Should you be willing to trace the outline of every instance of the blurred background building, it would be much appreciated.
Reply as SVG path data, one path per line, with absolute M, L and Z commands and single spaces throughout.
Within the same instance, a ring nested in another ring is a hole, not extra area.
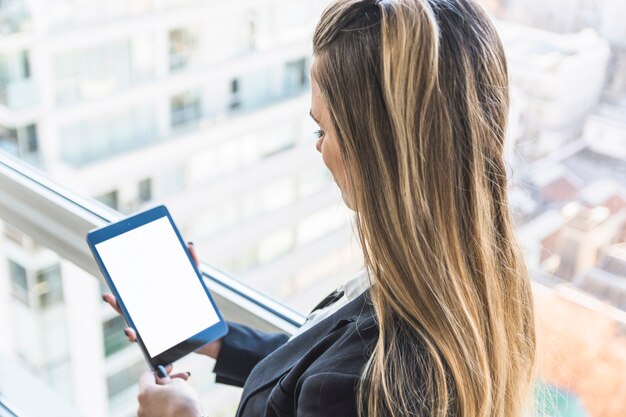
M 186 239 L 193 240 L 201 258 L 239 276 L 244 281 L 304 312 L 360 267 L 358 256 L 353 256 L 350 217 L 314 146 L 314 125 L 310 120 L 309 72 L 312 30 L 326 2 L 306 0 L 236 1 L 223 3 L 182 0 L 1 0 L 0 5 L 0 148 L 44 170 L 51 178 L 78 193 L 93 197 L 126 214 L 160 202 L 168 206 Z M 73 402 L 85 416 L 126 416 L 134 413 L 137 377 L 144 369 L 144 361 L 135 347 L 129 347 L 122 332 L 125 322 L 99 303 L 100 284 L 81 277 L 81 272 L 7 223 L 1 248 L 0 321 L 10 336 L 0 341 L 0 351 L 15 358 Z M 203 364 L 203 372 L 194 372 L 205 385 L 206 402 L 213 404 L 211 416 L 237 399 L 220 388 L 210 389 L 210 365 Z
M 548 405 L 548 416 L 626 416 L 626 339 L 626 136 L 626 2 L 619 0 L 570 0 L 543 2 L 532 0 L 483 0 L 483 4 L 497 19 L 497 26 L 507 54 L 512 88 L 512 109 L 510 116 L 508 160 L 512 174 L 511 205 L 518 224 L 518 234 L 535 286 L 539 344 L 539 376 L 554 394 L 544 403 L 538 398 L 538 407 Z
M 168 205 L 185 238 L 194 241 L 201 258 L 304 314 L 362 264 L 350 227 L 350 215 L 314 147 L 314 124 L 308 119 L 312 30 L 328 0 L 239 0 L 223 3 L 195 0 L 0 0 L 0 149 L 38 167 L 58 183 L 126 214 L 159 203 Z M 626 3 L 622 0 L 485 0 L 481 3 L 494 15 L 508 57 L 512 91 L 507 153 L 512 176 L 510 195 L 521 242 L 535 285 L 539 331 L 542 386 L 553 387 L 562 410 L 549 410 L 551 416 L 625 417 L 626 341 L 626 73 Z M 146 365 L 137 349 L 125 343 L 124 322 L 99 300 L 104 285 L 8 223 L 0 223 L 0 335 L 0 353 L 45 383 L 83 415 L 91 417 L 125 417 L 135 415 L 136 380 Z M 212 383 L 211 360 L 191 355 L 180 366 L 191 370 L 209 416 L 232 416 L 240 391 Z

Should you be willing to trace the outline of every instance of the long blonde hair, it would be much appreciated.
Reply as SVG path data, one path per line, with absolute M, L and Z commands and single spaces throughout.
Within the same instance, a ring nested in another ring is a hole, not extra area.
M 516 243 L 507 205 L 507 178 L 502 155 L 508 109 L 508 76 L 502 44 L 486 14 L 472 0 L 336 0 L 326 9 L 314 34 L 315 78 L 328 105 L 348 174 L 356 228 L 362 245 L 366 266 L 373 278 L 372 299 L 379 326 L 379 338 L 359 383 L 359 411 L 362 416 L 513 417 L 521 416 L 527 404 L 533 377 L 536 344 L 531 290 L 528 275 Z

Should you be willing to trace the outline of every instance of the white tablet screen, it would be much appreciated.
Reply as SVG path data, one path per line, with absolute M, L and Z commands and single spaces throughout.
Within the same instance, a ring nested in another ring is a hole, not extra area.
M 118 236 L 94 245 L 102 260 L 151 357 L 156 356 L 181 342 L 220 321 L 217 314 L 167 217 L 163 217 Z

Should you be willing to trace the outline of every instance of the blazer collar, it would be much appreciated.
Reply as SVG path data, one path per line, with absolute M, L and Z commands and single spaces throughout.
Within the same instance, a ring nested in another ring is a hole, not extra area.
M 266 387 L 288 372 L 304 355 L 308 351 L 325 336 L 340 327 L 352 322 L 365 320 L 372 317 L 374 313 L 369 296 L 369 289 L 350 302 L 333 314 L 282 346 L 256 365 L 245 384 L 240 404 L 239 411 L 243 410 L 250 396 Z

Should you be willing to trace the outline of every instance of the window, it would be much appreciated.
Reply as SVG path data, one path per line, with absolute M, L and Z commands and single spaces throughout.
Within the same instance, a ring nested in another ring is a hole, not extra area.
M 0 126 L 0 149 L 20 158 L 28 158 L 29 156 L 36 155 L 39 149 L 37 131 L 36 125 L 31 124 L 17 128 L 7 128 Z
M 26 125 L 26 138 L 25 142 L 24 147 L 27 153 L 31 154 L 37 152 L 39 148 L 38 144 L 37 129 L 34 124 Z
M 284 84 L 285 95 L 295 94 L 304 91 L 308 86 L 308 70 L 306 58 L 302 58 L 297 60 L 285 63 Z
M 156 131 L 156 119 L 153 106 L 137 106 L 86 119 L 65 126 L 60 129 L 61 155 L 64 162 L 76 166 L 81 166 L 96 161 L 114 156 L 158 141 L 159 137 Z
M 147 178 L 139 182 L 138 187 L 138 193 L 139 201 L 142 202 L 147 202 L 151 200 L 152 198 L 152 180 L 151 178 Z
M 54 75 L 56 83 L 56 100 L 59 105 L 70 105 L 82 100 L 91 100 L 109 95 L 127 86 L 141 82 L 151 78 L 154 71 L 153 43 L 149 35 L 141 35 L 129 39 L 83 49 L 60 53 L 54 57 Z
M 229 108 L 232 110 L 236 110 L 241 106 L 240 87 L 240 82 L 238 78 L 235 78 L 230 81 L 230 101 Z
M 274 65 L 270 65 L 252 70 L 245 73 L 236 78 L 236 84 L 231 85 L 231 98 L 237 105 L 230 108 L 251 111 L 267 105 L 280 98 L 281 94 L 279 80 L 277 77 L 278 67 Z
M 169 66 L 171 71 L 176 71 L 187 68 L 197 56 L 197 39 L 198 35 L 194 29 L 186 28 L 180 28 L 169 31 Z
M 123 333 L 126 326 L 125 320 L 121 316 L 117 315 L 116 316 L 108 320 L 103 323 L 103 336 L 105 356 L 109 356 L 123 349 L 129 345 L 126 335 Z
M 54 266 L 38 271 L 36 275 L 36 292 L 39 302 L 39 306 L 42 308 L 47 308 L 63 302 L 63 291 L 61 271 L 59 265 L 54 265 Z
M 118 193 L 115 189 L 114 191 L 109 192 L 95 198 L 97 199 L 97 200 L 110 207 L 114 209 L 118 209 L 119 205 L 118 197 Z
M 20 142 L 17 133 L 17 129 L 9 129 L 1 128 L 0 133 L 0 149 L 1 149 L 15 156 L 19 156 Z
M 15 298 L 23 302 L 28 305 L 30 305 L 29 294 L 29 289 L 27 273 L 26 269 L 22 266 L 13 260 L 9 260 L 9 272 L 11 279 L 11 284 L 12 292 Z
M 29 53 L 25 50 L 9 54 L 0 54 L 0 87 L 4 84 L 8 84 L 17 81 L 31 78 L 31 69 Z
M 37 86 L 33 81 L 31 75 L 31 65 L 28 51 L 21 51 L 5 55 L 0 53 L 0 104 L 18 110 L 36 105 L 38 99 Z
M 171 127 L 179 127 L 186 126 L 199 121 L 202 117 L 201 106 L 201 101 L 199 93 L 190 91 L 172 97 L 170 104 Z

